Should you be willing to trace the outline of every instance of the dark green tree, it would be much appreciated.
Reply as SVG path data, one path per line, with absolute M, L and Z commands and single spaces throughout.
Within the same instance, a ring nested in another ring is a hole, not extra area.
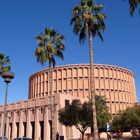
M 11 66 L 10 65 L 6 65 L 10 62 L 12 61 L 9 59 L 9 56 L 5 57 L 4 53 L 0 53 L 0 74 L 1 76 L 2 72 L 6 71 L 10 71 L 11 70 Z
M 81 104 L 80 100 L 73 100 L 71 104 L 63 108 L 58 112 L 59 118 L 58 117 L 59 122 L 66 126 L 75 126 L 82 134 L 82 140 L 83 140 L 84 133 L 87 129 L 89 127 L 93 127 L 93 120 L 92 113 L 93 115 L 92 104 L 91 100 L 89 97 L 89 101 L 82 104 Z M 111 115 L 108 112 L 108 108 L 103 100 L 107 100 L 101 96 L 96 95 L 95 99 L 103 99 L 101 100 L 96 101 L 97 106 L 98 106 L 100 101 L 100 107 L 96 107 L 97 111 L 97 123 L 99 128 L 106 128 L 106 123 L 111 119 Z M 103 110 L 102 108 L 103 106 Z
M 140 124 L 140 119 L 138 115 L 136 110 L 138 110 L 134 107 L 130 108 L 129 107 L 124 111 L 119 111 L 119 113 L 114 117 L 112 122 L 113 128 L 117 129 L 118 128 L 127 128 L 131 129 L 133 127 L 138 127 Z
M 54 115 L 54 105 L 53 96 L 52 79 L 52 70 L 51 65 L 55 66 L 55 61 L 54 56 L 56 56 L 62 58 L 62 60 L 64 60 L 62 51 L 66 50 L 65 49 L 64 42 L 65 37 L 56 31 L 52 28 L 50 29 L 46 27 L 45 30 L 45 34 L 42 33 L 38 33 L 40 34 L 34 38 L 37 39 L 38 43 L 38 47 L 34 52 L 37 59 L 37 62 L 40 62 L 42 65 L 46 63 L 46 61 L 49 61 L 49 81 L 50 87 L 51 103 L 51 111 L 52 127 L 52 140 L 55 140 L 55 132 Z
M 113 130 L 115 130 L 122 127 L 122 119 L 123 111 L 121 110 L 120 109 L 114 118 L 113 117 L 112 126 Z
M 122 122 L 123 126 L 130 128 L 139 126 L 140 122 L 140 118 L 139 117 L 136 113 L 136 108 L 132 107 L 134 108 L 128 108 L 123 112 L 122 117 Z
M 59 118 L 58 117 L 59 122 L 66 126 L 75 126 L 77 130 L 78 129 L 82 134 L 82 140 L 83 140 L 84 133 L 90 125 L 90 122 L 92 118 L 91 109 L 89 106 L 90 105 L 86 102 L 85 101 L 82 105 L 80 101 L 81 100 L 74 99 L 76 100 L 73 100 L 71 104 L 63 108 L 58 112 Z
M 110 122 L 111 118 L 111 114 L 106 110 L 102 111 L 101 113 L 101 111 L 97 111 L 97 122 L 98 128 L 99 130 L 102 129 L 100 130 L 104 129 L 106 130 L 107 121 L 108 122 Z
M 89 36 L 89 41 L 90 59 L 90 77 L 91 93 L 92 103 L 93 115 L 93 119 L 94 125 L 93 123 L 94 133 L 94 139 L 97 140 L 98 138 L 98 134 L 97 121 L 96 114 L 95 99 L 94 80 L 93 60 L 93 50 L 92 41 L 92 37 L 95 37 L 97 34 L 101 39 L 103 42 L 103 38 L 100 31 L 106 32 L 105 31 L 106 27 L 105 26 L 104 21 L 107 17 L 105 14 L 100 12 L 104 7 L 104 5 L 100 4 L 96 5 L 94 1 L 95 0 L 81 0 L 80 3 L 80 5 L 76 5 L 73 9 L 72 7 L 73 17 L 71 20 L 70 25 L 74 24 L 73 32 L 77 35 L 79 35 L 79 42 L 83 45 L 87 37 L 87 33 Z
M 138 106 L 134 106 L 136 109 L 136 113 L 140 118 L 140 106 L 136 107 Z

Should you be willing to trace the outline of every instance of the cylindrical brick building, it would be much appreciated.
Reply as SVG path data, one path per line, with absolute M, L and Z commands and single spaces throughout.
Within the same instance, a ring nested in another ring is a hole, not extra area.
M 29 79 L 29 99 L 27 100 L 7 104 L 6 109 L 6 114 L 5 121 L 6 119 L 5 127 L 6 125 L 5 132 L 5 136 L 11 139 L 18 137 L 22 137 L 24 136 L 36 140 L 42 139 L 47 140 L 51 140 L 51 130 L 52 126 L 50 105 L 49 73 L 49 69 L 44 69 L 32 75 Z M 53 92 L 55 120 L 55 135 L 58 131 L 61 138 L 62 136 L 65 140 L 68 139 L 80 139 L 80 132 L 74 126 L 70 127 L 66 127 L 58 122 L 58 111 L 74 100 L 75 98 L 80 100 L 82 103 L 88 101 L 87 96 L 91 97 L 90 88 L 90 64 L 75 64 L 73 65 L 68 65 L 55 67 L 52 72 L 53 88 Z M 110 112 L 113 116 L 115 114 L 120 110 L 125 110 L 127 107 L 131 107 L 137 101 L 136 98 L 134 75 L 131 71 L 120 67 L 107 65 L 95 64 L 97 65 L 93 65 L 94 69 L 95 94 L 100 95 L 104 95 L 107 99 L 107 104 L 110 108 Z M 2 130 L 4 115 L 4 105 L 0 105 L 0 135 L 2 135 Z M 85 133 L 91 133 L 90 128 Z M 12 116 L 9 120 L 8 116 Z
M 107 103 L 110 108 L 110 113 L 114 115 L 118 110 L 124 110 L 129 106 L 133 106 L 133 104 L 137 102 L 136 95 L 135 87 L 134 74 L 130 71 L 126 69 L 119 67 L 115 66 L 98 64 L 93 64 L 94 70 L 95 92 L 95 94 L 105 96 L 107 99 L 108 103 Z M 85 98 L 88 96 L 90 97 L 90 65 L 88 64 L 73 64 L 75 65 L 71 65 L 59 66 L 55 67 L 52 72 L 53 86 L 53 94 L 68 94 L 76 97 L 80 97 Z M 39 97 L 48 96 L 50 91 L 49 86 L 49 69 L 44 69 L 32 75 L 29 79 L 29 99 L 37 98 Z

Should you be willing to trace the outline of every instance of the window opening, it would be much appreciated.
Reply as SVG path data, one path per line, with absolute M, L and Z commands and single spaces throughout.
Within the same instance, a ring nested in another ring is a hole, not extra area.
M 65 106 L 68 106 L 69 104 L 69 100 L 65 100 Z
M 32 113 L 33 115 L 35 110 L 33 109 L 32 109 Z
M 41 114 L 42 114 L 44 109 L 41 107 Z

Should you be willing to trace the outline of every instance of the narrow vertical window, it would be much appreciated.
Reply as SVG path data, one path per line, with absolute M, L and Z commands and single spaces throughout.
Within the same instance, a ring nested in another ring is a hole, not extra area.
M 68 106 L 69 104 L 69 100 L 65 100 L 65 106 Z

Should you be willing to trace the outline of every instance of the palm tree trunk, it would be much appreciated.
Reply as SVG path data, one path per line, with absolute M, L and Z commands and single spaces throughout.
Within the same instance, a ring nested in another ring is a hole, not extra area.
M 55 140 L 55 130 L 54 117 L 54 106 L 53 95 L 52 82 L 52 75 L 51 62 L 51 52 L 49 52 L 49 78 L 50 88 L 51 102 L 51 113 L 52 127 L 52 140 Z
M 97 140 L 98 138 L 98 129 L 97 124 L 96 111 L 95 100 L 95 96 L 94 81 L 94 74 L 93 59 L 93 54 L 92 39 L 92 35 L 90 27 L 90 25 L 88 25 L 89 40 L 90 54 L 90 81 L 91 95 L 92 103 L 93 117 L 93 130 L 94 130 L 93 134 L 94 140 Z

